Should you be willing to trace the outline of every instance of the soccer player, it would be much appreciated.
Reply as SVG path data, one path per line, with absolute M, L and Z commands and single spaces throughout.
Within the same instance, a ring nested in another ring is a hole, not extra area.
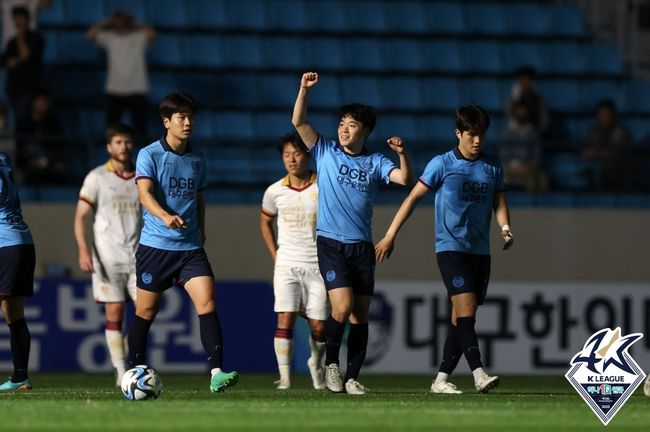
M 298 135 L 292 134 L 281 137 L 279 148 L 287 175 L 267 188 L 263 198 L 260 224 L 263 240 L 275 263 L 274 280 L 275 311 L 278 315 L 278 322 L 274 340 L 274 345 L 280 376 L 277 389 L 289 389 L 291 384 L 290 377 L 291 356 L 293 351 L 293 329 L 299 313 L 309 320 L 311 331 L 309 341 L 311 356 L 307 361 L 314 389 L 325 389 L 322 361 L 325 350 L 325 321 L 328 315 L 327 296 L 323 280 L 319 272 L 316 245 L 316 222 L 318 198 L 318 190 L 315 173 L 309 170 L 310 155 L 305 145 Z M 277 240 L 273 227 L 277 217 Z
M 175 285 L 182 287 L 186 290 L 193 303 L 199 317 L 201 342 L 207 354 L 211 374 L 210 391 L 221 392 L 238 381 L 238 372 L 225 373 L 222 369 L 223 342 L 220 324 L 215 305 L 214 275 L 203 247 L 205 240 L 205 210 L 204 191 L 207 185 L 207 168 L 203 154 L 195 150 L 189 141 L 195 122 L 196 109 L 194 99 L 187 94 L 178 92 L 167 95 L 161 102 L 159 108 L 161 118 L 166 131 L 165 135 L 139 152 L 136 164 L 136 180 L 141 204 L 144 208 L 144 223 L 136 256 L 137 293 L 135 317 L 128 334 L 129 350 L 129 359 L 131 366 L 146 364 L 146 348 L 149 329 L 156 315 L 165 290 Z
M 116 371 L 116 385 L 119 386 L 126 367 L 124 343 L 122 329 L 125 301 L 135 300 L 136 290 L 136 281 L 134 257 L 142 224 L 141 211 L 137 188 L 134 181 L 135 169 L 132 159 L 133 142 L 131 128 L 123 124 L 117 124 L 106 129 L 106 146 L 109 158 L 108 162 L 90 171 L 83 182 L 74 218 L 74 229 L 79 257 L 79 267 L 83 272 L 92 274 L 93 293 L 96 301 L 104 304 L 106 317 L 105 336 L 112 364 Z M 93 218 L 93 242 L 92 253 L 87 240 L 87 220 Z
M 397 136 L 386 140 L 390 148 L 398 154 L 400 167 L 379 153 L 370 153 L 364 144 L 376 124 L 376 116 L 373 107 L 356 103 L 342 106 L 339 111 L 338 142 L 324 139 L 307 121 L 307 101 L 309 90 L 319 82 L 319 75 L 313 71 L 303 74 L 293 112 L 292 123 L 317 162 L 319 195 L 317 226 L 317 250 L 319 267 L 330 299 L 332 311 L 326 322 L 326 386 L 332 392 L 342 392 L 344 387 L 347 394 L 365 394 L 367 389 L 357 381 L 366 353 L 368 338 L 368 318 L 374 287 L 375 257 L 371 231 L 372 205 L 380 183 L 393 182 L 405 186 L 409 181 L 410 171 L 403 140 Z M 348 353 L 346 374 L 343 380 L 339 367 L 339 350 L 347 320 L 350 320 L 350 328 L 347 341 Z
M 5 320 L 9 326 L 10 334 L 10 346 L 14 368 L 12 377 L 0 386 L 0 391 L 13 390 L 29 390 L 33 387 L 28 377 L 28 367 L 31 339 L 27 324 L 24 317 L 24 309 L 26 298 L 33 296 L 33 282 L 35 263 L 35 250 L 30 230 L 24 221 L 22 215 L 19 198 L 14 179 L 11 163 L 7 155 L 0 152 L 0 301 Z
M 508 206 L 506 201 L 502 167 L 496 158 L 484 154 L 482 150 L 490 120 L 486 111 L 478 105 L 462 106 L 457 110 L 455 133 L 459 141 L 457 147 L 432 159 L 395 216 L 385 236 L 376 246 L 376 258 L 380 263 L 392 253 L 396 236 L 418 203 L 430 189 L 435 192 L 436 258 L 452 307 L 450 328 L 443 350 L 443 356 L 438 374 L 431 386 L 431 393 L 458 394 L 462 392 L 446 379 L 454 370 L 463 353 L 472 371 L 476 390 L 483 393 L 498 385 L 499 377 L 487 375 L 483 368 L 475 328 L 475 318 L 477 309 L 485 299 L 490 273 L 490 249 L 489 236 L 492 210 L 494 212 L 504 240 L 504 249 L 508 249 L 513 243 Z

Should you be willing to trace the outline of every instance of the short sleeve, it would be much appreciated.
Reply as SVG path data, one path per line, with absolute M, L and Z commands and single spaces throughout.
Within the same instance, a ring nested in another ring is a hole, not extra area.
M 101 31 L 99 32 L 98 32 L 95 38 L 95 42 L 99 45 L 105 48 L 106 47 L 110 44 L 113 38 L 113 33 L 109 31 Z
M 97 204 L 99 196 L 98 177 L 95 172 L 91 171 L 85 178 L 81 189 L 79 195 L 79 199 L 85 201 L 89 204 L 93 206 Z
M 495 168 L 495 191 L 498 192 L 506 191 L 507 189 L 507 184 L 505 183 L 504 176 L 504 172 L 503 168 L 501 164 L 497 164 Z
M 436 156 L 428 163 L 422 175 L 419 180 L 423 184 L 431 189 L 438 189 L 442 180 L 444 173 L 444 165 L 441 156 Z
M 384 183 L 389 184 L 390 182 L 390 174 L 396 167 L 394 163 L 390 159 L 383 155 L 380 155 L 380 159 L 379 164 L 381 178 Z
M 207 164 L 204 156 L 200 160 L 201 168 L 199 176 L 198 191 L 203 191 L 207 189 Z
M 277 212 L 276 197 L 272 187 L 268 187 L 265 191 L 262 202 L 262 211 L 269 216 L 276 216 Z
M 323 156 L 327 152 L 334 148 L 336 144 L 334 140 L 327 140 L 321 135 L 319 135 L 317 140 L 314 146 L 309 149 L 310 154 L 317 160 Z
M 137 157 L 136 166 L 136 175 L 135 179 L 136 183 L 139 179 L 149 179 L 155 182 L 156 178 L 156 173 L 155 164 L 152 158 L 150 153 L 146 149 L 142 149 L 139 153 Z

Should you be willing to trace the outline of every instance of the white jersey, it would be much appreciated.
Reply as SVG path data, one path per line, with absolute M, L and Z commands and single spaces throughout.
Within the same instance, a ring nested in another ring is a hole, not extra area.
M 316 245 L 316 224 L 318 197 L 318 187 L 316 183 L 316 175 L 312 174 L 308 184 L 299 189 L 290 185 L 288 176 L 269 186 L 265 192 L 262 205 L 262 211 L 269 216 L 273 217 L 277 216 L 278 236 L 278 248 L 276 260 L 276 268 L 283 266 L 289 267 L 295 265 L 318 265 Z
M 93 226 L 94 242 L 94 256 L 103 266 L 119 271 L 128 272 L 134 266 L 135 256 L 142 224 L 141 212 L 137 188 L 134 179 L 135 173 L 127 178 L 116 174 L 111 161 L 90 171 L 86 177 L 80 192 L 79 199 L 86 201 L 94 207 L 94 222 Z

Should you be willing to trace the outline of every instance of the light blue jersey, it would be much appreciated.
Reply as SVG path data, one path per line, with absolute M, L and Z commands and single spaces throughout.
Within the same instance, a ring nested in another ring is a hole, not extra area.
M 354 243 L 363 241 L 372 242 L 371 222 L 373 211 L 372 205 L 380 183 L 389 183 L 390 172 L 397 167 L 391 160 L 379 153 L 370 153 L 364 148 L 359 155 L 347 154 L 336 141 L 323 139 L 320 135 L 317 141 L 310 151 L 317 161 L 319 197 L 318 203 L 317 234 L 344 243 Z
M 23 220 L 18 193 L 14 180 L 13 171 L 10 160 L 6 154 L 0 152 L 0 248 L 24 244 L 32 244 L 33 240 L 28 226 Z
M 153 196 L 162 208 L 170 214 L 181 216 L 186 224 L 186 228 L 172 229 L 165 226 L 164 222 L 143 208 L 143 216 L 144 224 L 140 237 L 140 244 L 158 249 L 179 251 L 197 249 L 203 246 L 203 242 L 198 217 L 197 194 L 207 188 L 207 171 L 205 161 L 202 153 L 194 151 L 188 143 L 185 153 L 181 154 L 174 152 L 164 137 L 142 149 L 138 155 L 136 165 L 136 182 L 142 179 L 151 179 L 154 183 Z
M 490 255 L 489 233 L 495 193 L 506 190 L 503 176 L 503 169 L 497 159 L 483 154 L 476 160 L 465 159 L 457 148 L 431 159 L 419 181 L 435 191 L 435 214 L 436 252 L 454 251 L 485 255 Z

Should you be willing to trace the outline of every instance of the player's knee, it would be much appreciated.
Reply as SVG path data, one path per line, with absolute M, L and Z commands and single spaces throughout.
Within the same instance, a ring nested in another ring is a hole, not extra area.
M 138 306 L 140 307 L 136 307 L 136 315 L 137 315 L 142 318 L 150 321 L 154 319 L 159 309 L 155 306 Z
M 351 314 L 352 310 L 351 305 L 338 305 L 336 306 L 332 305 L 332 317 L 339 322 L 346 322 L 349 318 Z
M 198 315 L 202 315 L 208 313 L 214 312 L 215 310 L 215 303 L 213 299 L 207 299 L 203 301 L 199 301 L 195 302 L 195 308 Z

